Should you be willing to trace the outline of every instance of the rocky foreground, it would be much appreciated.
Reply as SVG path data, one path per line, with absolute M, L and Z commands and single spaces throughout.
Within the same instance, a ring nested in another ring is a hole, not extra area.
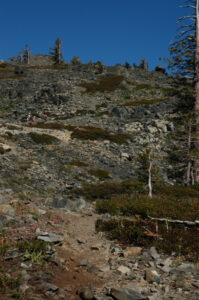
M 87 65 L 69 66 L 61 70 L 38 66 L 31 67 L 10 65 L 0 66 L 0 96 L 1 100 L 0 113 L 0 157 L 1 163 L 0 186 L 0 258 L 1 262 L 0 279 L 0 299 L 70 299 L 122 300 L 143 299 L 199 299 L 199 270 L 197 265 L 186 261 L 174 254 L 170 256 L 157 253 L 156 248 L 145 249 L 136 245 L 120 245 L 114 241 L 108 241 L 101 232 L 97 233 L 95 229 L 95 223 L 98 218 L 109 219 L 110 215 L 96 215 L 95 203 L 87 203 L 85 199 L 71 191 L 87 183 L 98 184 L 103 181 L 119 181 L 137 178 L 140 168 L 138 154 L 148 147 L 152 147 L 158 155 L 157 163 L 163 180 L 166 184 L 175 183 L 175 178 L 168 174 L 174 167 L 161 158 L 168 155 L 168 142 L 171 135 L 175 130 L 180 114 L 178 94 L 183 88 L 172 78 L 157 72 L 148 72 L 138 69 L 127 69 L 121 66 L 109 67 L 101 75 L 96 65 Z M 26 121 L 29 113 L 36 117 L 34 121 Z

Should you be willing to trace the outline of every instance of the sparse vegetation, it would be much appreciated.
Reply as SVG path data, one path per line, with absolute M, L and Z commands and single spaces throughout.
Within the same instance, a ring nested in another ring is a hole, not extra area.
M 24 253 L 24 257 L 25 259 L 29 259 L 36 260 L 38 257 L 38 260 L 42 260 L 45 256 L 47 251 L 47 245 L 49 244 L 41 240 L 34 239 L 32 240 L 24 240 L 18 241 L 17 246 L 17 247 L 19 250 L 19 251 Z
M 97 202 L 97 211 L 101 213 L 105 213 L 107 212 L 113 215 L 139 215 L 144 218 L 145 218 L 149 215 L 153 217 L 184 220 L 189 220 L 194 221 L 198 218 L 199 212 L 199 192 L 188 188 L 189 192 L 186 191 L 186 188 L 180 187 L 169 190 L 169 188 L 165 189 L 165 191 L 163 186 L 162 191 L 156 192 L 152 199 L 145 195 L 139 195 L 136 191 L 130 195 L 122 195 L 115 197 L 113 197 L 109 200 L 104 199 Z M 181 194 L 181 197 L 175 195 L 180 194 L 180 190 L 182 191 L 182 194 L 184 189 L 185 191 L 184 195 Z M 176 194 L 176 189 L 178 191 Z M 194 195 L 194 197 L 191 196 Z
M 86 83 L 81 83 L 80 86 L 86 88 L 86 93 L 90 93 L 103 92 L 107 91 L 112 92 L 116 90 L 117 89 L 124 89 L 124 87 L 119 85 L 121 84 L 121 83 L 124 79 L 124 77 L 120 75 L 105 75 L 107 76 L 102 76 L 99 78 L 99 82 L 95 83 L 96 82 Z
M 104 179 L 110 178 L 110 173 L 108 171 L 100 169 L 92 169 L 88 171 L 88 173 L 96 177 L 101 180 L 106 180 Z
M 167 98 L 161 98 L 157 99 L 143 99 L 137 100 L 137 99 L 129 101 L 123 104 L 123 106 L 131 106 L 146 105 L 150 105 L 164 101 L 166 101 L 169 99 Z
M 30 137 L 35 143 L 40 144 L 46 144 L 46 145 L 58 143 L 59 141 L 60 140 L 55 137 L 51 135 L 45 134 L 39 134 L 34 132 L 30 132 L 29 135 Z
M 159 224 L 157 228 L 157 223 L 152 221 L 135 219 L 136 220 L 118 219 L 115 219 L 106 221 L 101 220 L 97 220 L 96 225 L 96 231 L 103 231 L 107 232 L 107 236 L 111 239 L 118 240 L 126 245 L 127 244 L 133 244 L 137 246 L 148 247 L 155 246 L 158 251 L 170 254 L 174 251 L 177 255 L 181 256 L 185 256 L 185 258 L 195 262 L 199 262 L 199 237 L 197 228 L 191 229 L 185 229 L 179 226 L 175 225 L 167 227 L 165 224 Z
M 106 182 L 99 184 L 86 184 L 80 189 L 74 189 L 72 192 L 79 195 L 83 196 L 88 200 L 93 201 L 97 199 L 111 199 L 114 195 L 129 194 L 136 189 L 140 190 L 140 184 L 137 185 L 137 183 L 132 181 L 112 182 L 108 181 L 110 182 Z
M 0 76 L 0 80 L 16 79 L 20 79 L 23 78 L 23 74 L 9 74 L 11 75 L 4 76 Z
M 21 293 L 19 293 L 19 290 L 18 290 L 21 283 L 20 277 L 18 276 L 9 276 L 5 274 L 1 274 L 0 272 L 0 293 L 15 296 L 15 299 L 21 299 Z
M 31 123 L 26 126 L 34 128 L 46 129 L 59 130 L 63 130 L 67 128 L 68 127 L 63 124 L 59 123 L 49 123 L 40 122 L 36 123 Z
M 66 128 L 70 131 L 72 131 L 71 138 L 75 138 L 83 140 L 108 140 L 115 143 L 119 144 L 123 144 L 127 142 L 127 140 L 132 138 L 131 135 L 122 133 L 112 134 L 107 131 L 100 128 L 93 127 L 89 126 L 79 127 L 75 127 L 70 125 Z
M 80 161 L 72 161 L 71 163 L 70 161 L 70 166 L 82 167 L 86 167 L 89 165 L 85 163 Z

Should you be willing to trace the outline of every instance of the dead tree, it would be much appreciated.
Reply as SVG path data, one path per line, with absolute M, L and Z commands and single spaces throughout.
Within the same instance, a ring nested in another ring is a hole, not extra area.
M 152 197 L 152 171 L 153 161 L 151 153 L 151 152 L 150 150 L 148 157 L 148 195 L 151 199 Z

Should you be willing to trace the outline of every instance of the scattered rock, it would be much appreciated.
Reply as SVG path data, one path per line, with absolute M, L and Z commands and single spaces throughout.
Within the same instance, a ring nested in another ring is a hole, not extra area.
M 48 233 L 48 235 L 39 235 L 37 238 L 37 239 L 42 240 L 46 242 L 53 243 L 58 243 L 63 241 L 63 237 L 60 236 L 54 233 Z
M 132 247 L 128 249 L 123 252 L 124 257 L 127 258 L 133 256 L 139 256 L 141 254 L 142 250 L 142 248 L 140 247 Z
M 124 266 L 120 266 L 117 270 L 120 274 L 125 274 L 129 275 L 131 272 L 131 271 L 128 267 Z
M 78 265 L 79 266 L 87 266 L 88 264 L 88 258 L 86 258 L 82 260 Z
M 115 298 L 113 299 L 120 300 L 148 300 L 148 297 L 142 295 L 130 289 L 114 288 L 112 288 L 110 294 Z
M 9 215 L 7 216 L 14 217 L 15 215 L 15 210 L 11 205 L 7 204 L 1 204 L 0 207 L 0 214 L 5 215 Z
M 159 284 L 160 282 L 160 277 L 158 273 L 156 272 L 158 271 L 147 269 L 145 272 L 145 280 L 150 283 L 151 283 L 155 282 Z
M 158 259 L 160 256 L 157 251 L 155 247 L 151 247 L 150 250 L 150 254 L 153 259 Z

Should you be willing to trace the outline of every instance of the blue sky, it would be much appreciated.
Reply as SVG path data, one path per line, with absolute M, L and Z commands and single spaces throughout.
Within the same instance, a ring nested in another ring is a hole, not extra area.
M 149 64 L 151 70 L 159 63 L 159 57 L 168 57 L 168 51 L 169 43 L 175 38 L 177 25 L 176 24 L 177 18 L 185 14 L 184 10 L 178 7 L 183 4 L 183 0 L 36 0 L 32 1 L 22 0 L 1 0 L 1 10 L 0 27 L 1 36 L 0 59 L 6 59 L 10 56 L 15 56 L 27 43 L 32 50 L 32 54 L 48 54 L 50 48 L 58 36 L 63 40 L 63 53 L 65 61 L 70 61 L 73 56 L 79 56 L 83 62 L 102 60 L 106 65 L 112 65 L 118 63 L 124 64 L 127 60 L 130 64 L 135 63 L 139 63 L 142 58 L 146 58 Z

